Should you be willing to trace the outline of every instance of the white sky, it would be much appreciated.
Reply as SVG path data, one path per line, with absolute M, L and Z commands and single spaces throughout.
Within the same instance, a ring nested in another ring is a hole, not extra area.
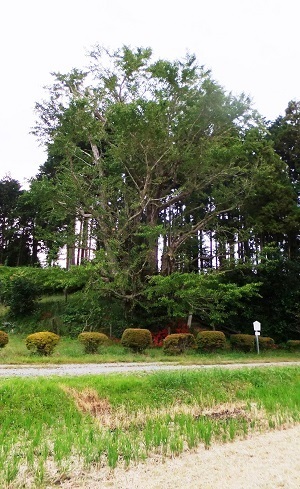
M 0 83 L 1 95 L 0 140 L 1 146 L 0 179 L 7 173 L 24 184 L 25 180 L 35 175 L 39 167 L 46 159 L 43 151 L 29 132 L 34 123 L 34 104 L 43 98 L 43 86 L 50 83 L 50 71 L 68 72 L 72 67 L 81 67 L 86 63 L 85 53 L 96 43 L 113 48 L 124 45 L 152 47 L 155 56 L 173 59 L 182 57 L 188 51 L 196 54 L 199 62 L 212 70 L 213 77 L 229 91 L 237 94 L 243 92 L 252 97 L 255 106 L 263 116 L 271 120 L 283 113 L 290 99 L 300 99 L 300 49 L 299 34 L 300 0 L 155 0 L 149 1 L 133 0 L 9 0 L 2 3 L 0 13 L 1 70 Z

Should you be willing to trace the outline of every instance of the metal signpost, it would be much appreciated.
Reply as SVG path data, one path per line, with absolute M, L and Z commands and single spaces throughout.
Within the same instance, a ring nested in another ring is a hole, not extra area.
M 261 329 L 261 323 L 257 321 L 255 321 L 254 323 L 253 321 L 253 325 L 255 333 L 256 342 L 257 354 L 259 354 L 259 337 Z

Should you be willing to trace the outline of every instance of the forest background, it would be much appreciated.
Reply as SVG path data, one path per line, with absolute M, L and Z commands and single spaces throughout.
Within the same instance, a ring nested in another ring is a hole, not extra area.
M 280 341 L 300 338 L 299 279 L 299 211 L 300 103 L 294 100 L 289 103 L 284 116 L 270 122 L 254 111 L 248 98 L 227 93 L 191 54 L 180 60 L 153 59 L 151 49 L 125 47 L 112 52 L 97 45 L 90 54 L 88 66 L 65 74 L 55 73 L 44 100 L 36 104 L 37 123 L 33 131 L 46 147 L 48 157 L 26 191 L 14 178 L 6 177 L 0 181 L 0 289 L 2 302 L 11 306 L 11 315 L 31 314 L 36 296 L 60 292 L 77 294 L 66 313 L 66 320 L 77 326 L 95 329 L 112 324 L 118 335 L 128 325 L 158 329 L 189 316 L 205 327 L 251 333 L 253 320 L 263 323 L 264 333 Z M 66 252 L 62 269 L 60 255 L 62 248 Z

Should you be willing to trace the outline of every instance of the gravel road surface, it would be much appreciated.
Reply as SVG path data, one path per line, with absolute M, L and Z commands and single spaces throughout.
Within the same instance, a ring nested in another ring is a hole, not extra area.
M 99 375 L 117 373 L 148 372 L 172 370 L 195 370 L 219 368 L 230 369 L 264 367 L 281 366 L 300 366 L 300 362 L 288 362 L 266 363 L 257 363 L 245 364 L 241 363 L 212 365 L 182 365 L 150 363 L 115 363 L 93 364 L 73 364 L 36 366 L 30 365 L 4 365 L 0 366 L 0 377 L 33 377 L 66 376 Z

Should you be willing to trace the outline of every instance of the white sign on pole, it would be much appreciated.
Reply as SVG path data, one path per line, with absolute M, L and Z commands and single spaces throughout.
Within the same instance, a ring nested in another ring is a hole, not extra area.
M 261 328 L 261 323 L 258 321 L 254 321 L 253 324 L 254 329 L 255 333 L 255 337 L 256 343 L 257 352 L 259 355 L 259 338 L 258 338 L 260 334 Z
M 261 330 L 261 323 L 257 321 L 253 322 L 254 331 L 256 332 L 260 332 Z

